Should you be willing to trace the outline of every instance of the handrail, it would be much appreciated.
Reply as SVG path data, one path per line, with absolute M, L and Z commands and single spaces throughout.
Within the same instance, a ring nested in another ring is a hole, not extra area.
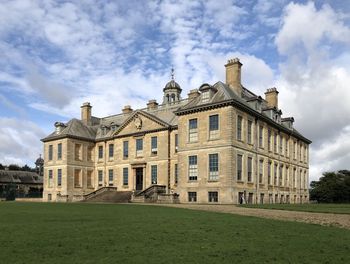
M 105 191 L 117 190 L 117 187 L 113 187 L 105 186 L 106 187 L 101 187 L 101 188 L 94 191 L 88 194 L 84 195 L 83 196 L 84 200 L 86 200 L 90 199 L 90 198 L 102 193 L 107 192 Z
M 146 196 L 153 192 L 154 193 L 158 191 L 158 188 L 164 190 L 165 190 L 166 186 L 164 185 L 160 185 L 154 184 L 150 186 L 135 195 L 138 196 L 142 196 L 142 195 Z

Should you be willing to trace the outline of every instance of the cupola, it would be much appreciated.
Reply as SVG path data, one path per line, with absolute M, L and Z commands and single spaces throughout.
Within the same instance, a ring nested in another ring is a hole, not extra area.
M 163 90 L 164 95 L 163 96 L 163 104 L 169 104 L 177 102 L 181 100 L 181 94 L 182 90 L 180 86 L 174 79 L 174 70 L 172 67 L 171 72 L 171 79 L 165 86 Z

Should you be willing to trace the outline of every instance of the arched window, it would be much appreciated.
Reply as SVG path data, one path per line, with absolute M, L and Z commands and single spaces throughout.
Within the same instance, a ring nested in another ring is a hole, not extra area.
M 175 94 L 172 94 L 171 97 L 171 101 L 174 102 L 175 102 Z
M 166 95 L 167 101 L 168 103 L 169 101 L 169 94 Z

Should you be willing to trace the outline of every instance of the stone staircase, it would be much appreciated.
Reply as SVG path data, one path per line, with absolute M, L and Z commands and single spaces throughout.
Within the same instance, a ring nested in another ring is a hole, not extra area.
M 131 198 L 132 192 L 128 191 L 117 191 L 117 187 L 103 187 L 99 189 L 84 196 L 83 202 L 94 202 L 99 203 L 97 202 L 106 203 L 125 203 L 130 202 Z
M 166 186 L 164 185 L 152 185 L 147 188 L 146 189 L 139 192 L 134 192 L 131 198 L 131 202 L 136 203 L 178 203 L 178 196 L 174 194 L 166 194 Z

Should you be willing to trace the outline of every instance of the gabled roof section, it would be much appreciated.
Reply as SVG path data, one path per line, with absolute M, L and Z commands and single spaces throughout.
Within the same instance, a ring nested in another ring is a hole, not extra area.
M 121 133 L 121 131 L 125 128 L 133 121 L 139 117 L 141 116 L 154 122 L 161 126 L 161 127 L 166 128 L 171 126 L 170 124 L 161 119 L 156 116 L 145 111 L 140 110 L 136 110 L 125 120 L 123 124 L 121 124 L 118 128 L 111 136 L 115 136 Z M 141 123 L 140 128 L 142 125 Z
M 97 126 L 89 126 L 85 125 L 82 121 L 74 118 L 67 123 L 66 126 L 62 131 L 58 132 L 54 132 L 52 133 L 48 136 L 42 139 L 43 142 L 45 142 L 57 139 L 68 137 L 79 138 L 85 140 L 93 141 L 95 139 L 97 130 Z

